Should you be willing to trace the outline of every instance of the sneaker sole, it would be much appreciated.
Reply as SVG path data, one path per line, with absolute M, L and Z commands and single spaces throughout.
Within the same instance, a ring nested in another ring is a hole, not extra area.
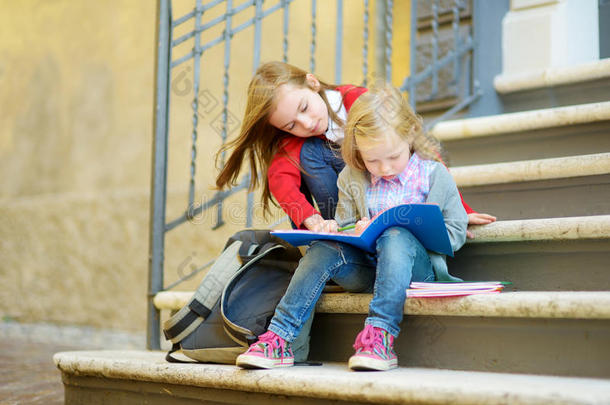
M 262 357 L 245 355 L 239 355 L 236 360 L 236 365 L 239 367 L 249 369 L 269 369 L 283 367 L 290 367 L 294 365 L 294 359 L 286 359 L 280 360 L 270 359 Z
M 353 356 L 349 359 L 348 366 L 351 370 L 358 371 L 386 371 L 397 367 L 397 359 L 389 360 L 382 360 L 376 359 L 360 356 Z

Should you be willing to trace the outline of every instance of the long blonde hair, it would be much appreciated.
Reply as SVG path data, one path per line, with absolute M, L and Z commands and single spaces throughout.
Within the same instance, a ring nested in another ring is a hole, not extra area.
M 269 200 L 277 205 L 271 196 L 267 174 L 272 159 L 280 150 L 280 142 L 287 136 L 294 136 L 272 126 L 269 122 L 269 117 L 274 107 L 273 102 L 277 90 L 281 85 L 289 84 L 302 88 L 306 87 L 311 88 L 307 80 L 307 72 L 295 66 L 281 62 L 270 62 L 259 66 L 248 87 L 246 107 L 239 134 L 237 138 L 221 147 L 216 156 L 216 165 L 218 169 L 220 154 L 233 149 L 225 165 L 221 168 L 216 180 L 216 188 L 222 189 L 228 186 L 235 186 L 244 160 L 248 159 L 251 176 L 249 190 L 253 191 L 258 185 L 262 178 L 263 186 L 262 199 L 265 215 L 269 209 Z M 337 86 L 320 81 L 318 92 L 326 105 L 331 120 L 343 127 L 344 123 L 332 109 L 329 104 L 324 91 L 336 89 Z M 303 171 L 299 164 L 293 160 L 293 164 Z
M 341 149 L 343 160 L 349 166 L 365 172 L 366 168 L 357 145 L 357 138 L 368 138 L 373 140 L 382 139 L 391 128 L 396 134 L 409 143 L 412 153 L 416 152 L 423 159 L 442 161 L 440 143 L 432 137 L 423 133 L 423 119 L 414 112 L 399 90 L 388 84 L 379 84 L 360 96 L 354 103 L 349 111 L 345 128 L 345 137 Z

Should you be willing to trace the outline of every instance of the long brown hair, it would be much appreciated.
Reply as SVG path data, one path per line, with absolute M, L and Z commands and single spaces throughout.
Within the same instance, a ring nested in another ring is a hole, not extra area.
M 348 166 L 364 171 L 367 171 L 357 145 L 357 138 L 363 137 L 375 139 L 385 136 L 390 129 L 394 130 L 396 134 L 409 143 L 411 152 L 415 152 L 424 159 L 442 162 L 442 149 L 439 141 L 423 132 L 423 119 L 414 112 L 399 90 L 388 84 L 379 84 L 359 97 L 352 106 L 349 112 L 345 129 L 345 135 L 341 150 L 343 159 Z
M 280 142 L 287 136 L 293 136 L 288 133 L 278 129 L 269 124 L 269 117 L 274 107 L 273 102 L 277 89 L 284 84 L 290 84 L 300 87 L 310 87 L 307 80 L 307 72 L 295 66 L 281 62 L 270 62 L 259 66 L 248 87 L 246 106 L 239 134 L 237 138 L 221 147 L 216 156 L 216 166 L 219 167 L 219 158 L 223 152 L 232 151 L 225 165 L 221 168 L 216 180 L 216 188 L 222 189 L 228 186 L 235 186 L 244 160 L 248 160 L 251 175 L 249 191 L 253 191 L 262 180 L 263 184 L 262 200 L 265 214 L 269 212 L 269 200 L 277 205 L 271 196 L 267 174 L 272 158 L 278 153 L 283 153 L 280 149 Z M 337 86 L 320 81 L 320 87 L 318 93 L 326 104 L 330 119 L 343 127 L 344 123 L 331 108 L 323 90 L 334 90 Z M 293 162 L 302 171 L 297 162 Z

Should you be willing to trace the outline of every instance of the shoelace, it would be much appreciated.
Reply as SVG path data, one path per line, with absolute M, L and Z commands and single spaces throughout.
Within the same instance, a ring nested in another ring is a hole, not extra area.
M 264 349 L 259 346 L 259 344 L 264 343 L 268 344 L 273 350 L 280 348 L 280 355 L 282 359 L 284 357 L 285 345 L 285 341 L 273 332 L 268 330 L 267 332 L 259 336 L 258 341 L 251 345 L 250 349 L 255 351 L 264 352 Z
M 360 348 L 363 351 L 372 352 L 377 345 L 383 347 L 383 336 L 382 332 L 377 330 L 373 326 L 369 325 L 365 325 L 365 327 L 357 336 L 353 347 L 357 352 Z

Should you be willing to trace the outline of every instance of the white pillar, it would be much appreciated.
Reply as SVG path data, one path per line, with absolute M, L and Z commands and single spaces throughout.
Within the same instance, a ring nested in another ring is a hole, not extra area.
M 540 70 L 552 67 L 564 67 L 599 59 L 598 0 L 511 0 L 510 10 L 503 19 L 503 36 L 502 40 L 503 70 L 502 75 L 508 75 L 535 70 Z

